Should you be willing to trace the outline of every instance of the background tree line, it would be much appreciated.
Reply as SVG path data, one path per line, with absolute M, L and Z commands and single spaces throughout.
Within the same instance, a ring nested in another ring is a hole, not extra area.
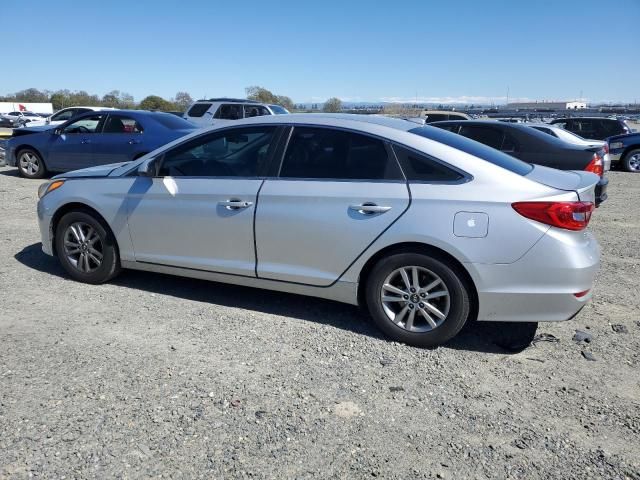
M 0 102 L 52 103 L 54 111 L 67 107 L 76 106 L 100 106 L 124 109 L 136 109 L 170 111 L 185 111 L 193 100 L 188 92 L 178 92 L 173 98 L 168 100 L 156 95 L 149 95 L 139 102 L 135 101 L 133 96 L 125 92 L 114 90 L 102 96 L 91 94 L 83 90 L 71 91 L 67 89 L 54 91 L 45 90 L 41 91 L 35 88 L 30 88 L 0 97 Z
M 30 88 L 0 97 L 0 102 L 52 103 L 54 111 L 71 106 L 100 106 L 124 109 L 135 109 L 184 112 L 194 100 L 189 93 L 183 91 L 177 92 L 172 99 L 166 99 L 157 95 L 150 95 L 142 99 L 139 103 L 135 101 L 133 96 L 128 93 L 117 90 L 111 91 L 102 96 L 91 94 L 83 90 L 71 91 L 67 89 L 54 91 Z M 262 86 L 250 86 L 245 89 L 247 99 L 270 104 L 278 104 L 291 111 L 295 111 L 295 106 L 291 98 L 285 95 L 275 94 Z M 333 97 L 327 100 L 322 108 L 326 112 L 341 112 L 342 102 L 337 98 Z

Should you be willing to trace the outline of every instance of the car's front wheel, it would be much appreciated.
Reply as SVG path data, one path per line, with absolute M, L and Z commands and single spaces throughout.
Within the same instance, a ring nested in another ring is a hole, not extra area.
M 91 213 L 83 211 L 74 211 L 64 215 L 58 223 L 55 234 L 55 245 L 57 255 L 64 269 L 75 279 L 82 282 L 94 284 L 104 283 L 117 275 L 121 268 L 115 239 L 110 229 Z
M 640 149 L 636 149 L 627 153 L 622 161 L 624 169 L 628 172 L 639 173 L 640 171 Z
M 410 345 L 422 347 L 433 347 L 443 344 L 457 334 L 465 324 L 470 312 L 470 295 L 467 286 L 458 269 L 447 260 L 416 253 L 399 253 L 388 256 L 377 263 L 369 275 L 366 287 L 366 300 L 369 311 L 377 326 L 390 338 Z
M 18 152 L 17 159 L 17 164 L 20 175 L 26 178 L 36 179 L 44 177 L 46 173 L 46 168 L 40 155 L 35 150 L 29 149 L 23 149 Z

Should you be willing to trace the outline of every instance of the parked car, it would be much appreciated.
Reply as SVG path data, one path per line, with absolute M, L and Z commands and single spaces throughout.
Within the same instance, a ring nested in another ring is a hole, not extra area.
M 426 123 L 431 123 L 439 121 L 452 120 L 467 120 L 472 118 L 465 113 L 459 112 L 435 110 L 426 110 L 422 112 L 422 117 L 424 117 Z
M 488 120 L 482 121 L 459 121 L 437 122 L 432 125 L 472 139 L 508 154 L 529 163 L 555 168 L 561 170 L 582 170 L 597 174 L 600 178 L 596 191 L 596 207 L 606 200 L 608 180 L 605 174 L 604 160 L 606 153 L 602 146 L 595 147 L 571 144 L 560 139 L 534 129 L 525 124 L 507 123 Z
M 70 276 L 79 281 L 96 284 L 110 280 L 124 267 L 321 297 L 366 307 L 377 325 L 392 339 L 418 346 L 437 346 L 454 336 L 469 319 L 529 322 L 569 320 L 589 301 L 599 261 L 598 241 L 587 231 L 599 177 L 589 172 L 565 172 L 529 164 L 451 132 L 394 118 L 346 115 L 302 114 L 251 118 L 220 127 L 203 129 L 173 142 L 130 164 L 89 168 L 58 176 L 40 187 L 37 211 L 44 253 L 55 255 Z
M 610 137 L 608 140 L 608 145 L 611 158 L 613 163 L 621 165 L 623 169 L 629 172 L 640 173 L 640 133 L 634 133 L 632 134 L 621 135 Z
M 42 117 L 35 113 L 27 111 L 13 111 L 0 116 L 0 126 L 5 127 L 14 128 L 23 126 L 28 123 L 34 121 L 41 121 Z
M 48 172 L 63 172 L 96 165 L 130 161 L 140 157 L 164 144 L 193 131 L 195 127 L 181 118 L 165 113 L 130 110 L 112 110 L 91 112 L 79 115 L 56 127 L 48 126 L 16 129 L 6 145 L 6 157 L 8 165 L 18 167 L 20 175 L 29 178 L 41 178 Z
M 243 99 L 223 98 L 213 98 L 206 100 L 199 100 L 194 102 L 187 110 L 183 118 L 201 127 L 217 124 L 221 124 L 245 118 L 268 115 L 285 114 L 289 113 L 285 108 L 278 105 L 265 104 L 255 101 Z
M 552 120 L 550 124 L 555 125 L 570 131 L 584 138 L 603 140 L 611 136 L 623 134 L 632 133 L 632 130 L 626 121 L 615 118 L 589 117 L 576 117 L 574 118 L 560 118 Z
M 52 115 L 42 119 L 32 121 L 24 126 L 30 127 L 50 125 L 51 126 L 61 125 L 72 118 L 84 113 L 95 111 L 114 110 L 113 108 L 105 107 L 81 106 L 75 106 L 73 107 L 63 108 Z
M 609 171 L 611 167 L 611 158 L 609 154 L 609 148 L 606 141 L 591 139 L 586 139 L 574 133 L 557 126 L 544 123 L 527 123 L 528 126 L 569 143 L 586 147 L 598 147 L 604 149 L 604 157 L 603 159 L 605 171 Z

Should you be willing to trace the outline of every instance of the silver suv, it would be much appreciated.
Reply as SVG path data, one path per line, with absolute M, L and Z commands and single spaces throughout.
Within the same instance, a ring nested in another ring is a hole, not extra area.
M 290 113 L 285 108 L 279 105 L 270 104 L 266 104 L 255 101 L 243 99 L 223 98 L 214 98 L 206 100 L 199 100 L 193 103 L 187 110 L 183 116 L 183 118 L 201 127 L 247 118 L 260 116 L 286 114 Z

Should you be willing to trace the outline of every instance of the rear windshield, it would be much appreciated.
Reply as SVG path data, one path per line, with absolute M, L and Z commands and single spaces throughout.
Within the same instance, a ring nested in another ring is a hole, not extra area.
M 483 144 L 440 128 L 425 126 L 409 130 L 409 132 L 438 142 L 457 149 L 472 155 L 517 174 L 524 176 L 528 174 L 534 167 L 530 164 L 522 161 Z
M 154 113 L 153 118 L 159 123 L 165 127 L 173 130 L 188 129 L 193 129 L 195 125 L 175 115 L 167 113 L 159 113 Z

